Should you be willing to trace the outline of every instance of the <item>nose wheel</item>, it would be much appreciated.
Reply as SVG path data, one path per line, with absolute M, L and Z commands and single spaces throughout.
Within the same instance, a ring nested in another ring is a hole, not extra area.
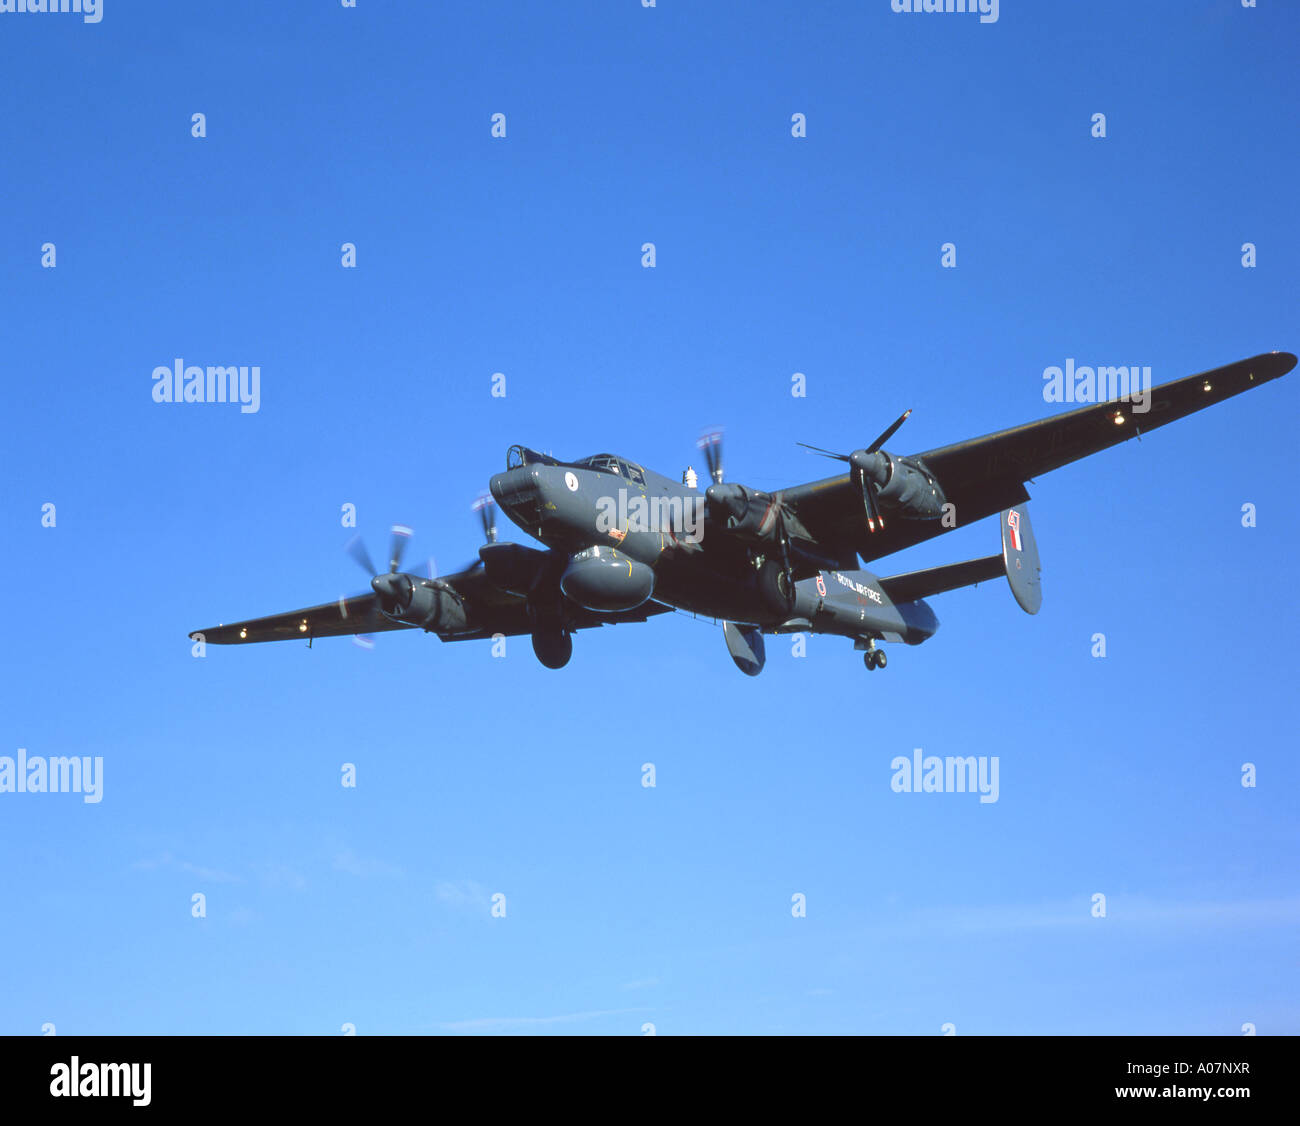
M 887 657 L 884 651 L 876 648 L 870 648 L 863 655 L 865 668 L 870 671 L 878 668 L 882 669 L 886 667 L 887 663 Z

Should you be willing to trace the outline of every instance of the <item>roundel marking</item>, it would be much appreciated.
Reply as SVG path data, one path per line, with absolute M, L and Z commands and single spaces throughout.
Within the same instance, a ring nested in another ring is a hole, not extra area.
M 577 491 L 579 484 L 577 477 L 573 472 L 566 472 L 564 478 L 567 488 L 571 491 Z

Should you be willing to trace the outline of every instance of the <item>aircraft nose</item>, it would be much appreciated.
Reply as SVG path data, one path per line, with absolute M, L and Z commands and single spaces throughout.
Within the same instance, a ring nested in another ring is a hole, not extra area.
M 520 527 L 531 529 L 539 526 L 542 512 L 537 468 L 524 466 L 493 475 L 489 482 L 489 490 L 502 509 Z

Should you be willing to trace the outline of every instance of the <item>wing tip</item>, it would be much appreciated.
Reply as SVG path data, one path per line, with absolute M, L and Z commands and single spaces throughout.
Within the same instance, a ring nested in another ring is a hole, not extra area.
M 1298 360 L 1296 354 L 1286 351 L 1277 350 L 1270 353 L 1269 355 L 1276 358 L 1284 365 L 1278 376 L 1287 374 L 1296 367 Z

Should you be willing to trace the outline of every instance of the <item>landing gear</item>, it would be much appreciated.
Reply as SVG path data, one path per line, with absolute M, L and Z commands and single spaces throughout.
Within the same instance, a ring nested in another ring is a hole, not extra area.
M 778 560 L 770 558 L 765 560 L 758 572 L 757 581 L 761 596 L 770 609 L 779 614 L 788 615 L 794 611 L 797 592 L 786 570 Z
M 887 663 L 887 657 L 884 651 L 873 647 L 864 652 L 864 663 L 866 668 L 870 671 L 878 668 L 882 669 L 886 667 Z
M 532 635 L 532 643 L 535 654 L 542 665 L 551 669 L 563 668 L 570 661 L 573 646 L 571 636 L 563 630 L 558 631 L 535 631 Z

